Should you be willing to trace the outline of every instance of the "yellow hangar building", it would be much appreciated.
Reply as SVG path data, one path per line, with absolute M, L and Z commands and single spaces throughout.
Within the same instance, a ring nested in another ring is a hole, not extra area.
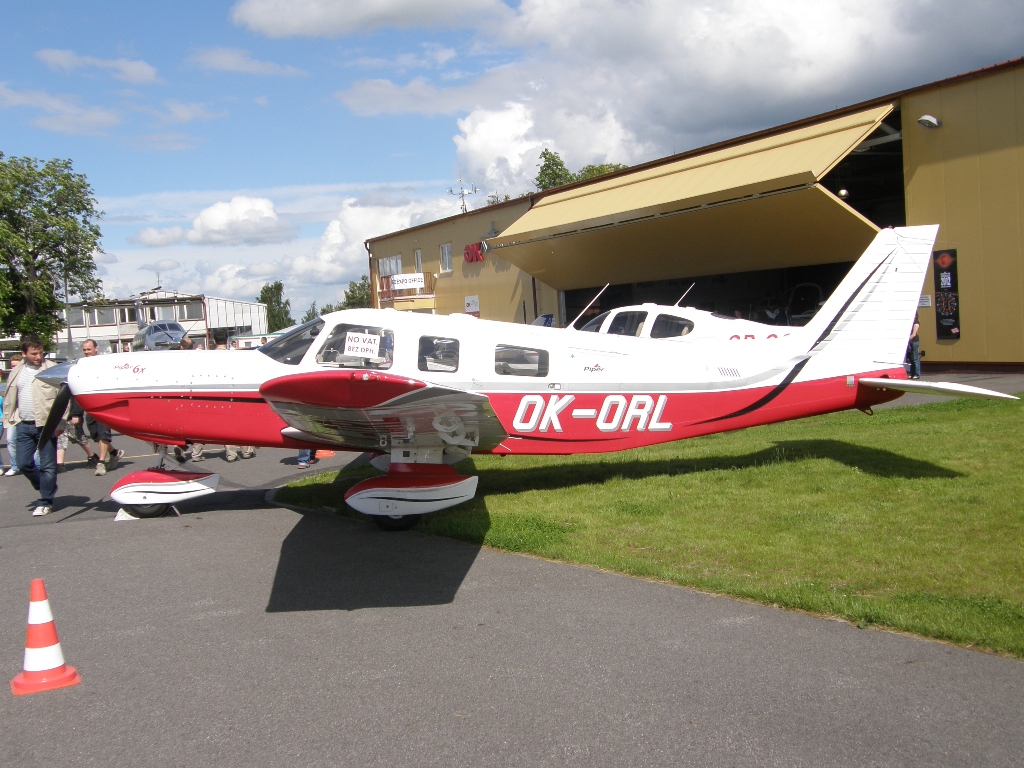
M 575 318 L 607 282 L 611 284 L 586 315 L 641 302 L 675 303 L 687 289 L 686 305 L 778 324 L 807 322 L 881 227 L 937 223 L 941 227 L 920 303 L 921 344 L 926 364 L 1023 364 L 1024 355 L 1024 62 L 1022 58 L 620 171 L 585 182 L 559 187 L 368 240 L 374 306 L 444 314 L 468 312 L 489 319 L 529 323 L 546 314 L 561 326 Z

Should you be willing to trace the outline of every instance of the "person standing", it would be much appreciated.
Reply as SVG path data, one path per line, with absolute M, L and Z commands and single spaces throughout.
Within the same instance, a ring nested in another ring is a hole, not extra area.
M 254 457 L 255 453 L 255 446 L 247 446 L 225 445 L 225 457 L 226 461 L 231 462 L 238 460 L 240 451 L 242 459 L 248 459 Z M 226 329 L 218 329 L 214 333 L 215 350 L 228 350 L 227 343 L 228 337 Z
M 39 465 L 35 458 L 39 438 L 59 389 L 37 378 L 38 373 L 57 364 L 50 360 L 44 360 L 44 343 L 35 333 L 22 335 L 21 345 L 23 360 L 10 377 L 4 394 L 3 417 L 5 423 L 12 423 L 16 426 L 17 444 L 16 454 L 19 468 L 41 495 L 31 515 L 43 516 L 51 513 L 57 488 L 56 466 L 57 434 L 63 431 L 63 417 L 55 433 L 43 444 L 38 446 Z
M 3 426 L 5 433 L 11 463 L 11 467 L 5 472 L 5 476 L 13 476 L 19 473 L 18 465 L 16 456 L 17 446 L 16 427 L 14 423 L 9 423 L 5 411 L 3 418 Z M 15 370 L 22 361 L 22 356 L 20 352 L 17 352 L 10 357 L 10 372 L 8 382 L 14 375 Z
M 88 414 L 85 414 L 84 422 L 90 436 L 98 445 L 98 460 L 95 466 L 94 474 L 98 476 L 105 475 L 108 470 L 116 469 L 119 461 L 124 454 L 123 450 L 117 449 L 112 446 L 112 433 L 109 427 L 96 420 Z M 87 338 L 82 344 L 82 352 L 85 357 L 92 357 L 98 355 L 98 347 L 95 341 Z
M 914 379 L 921 379 L 920 345 L 919 332 L 920 330 L 919 317 L 915 314 L 910 337 L 908 353 L 910 364 L 909 378 Z

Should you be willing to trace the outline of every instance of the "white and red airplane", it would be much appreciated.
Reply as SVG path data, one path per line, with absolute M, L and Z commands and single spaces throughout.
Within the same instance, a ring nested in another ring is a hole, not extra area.
M 369 308 L 335 312 L 301 326 L 248 354 L 227 351 L 130 353 L 81 359 L 63 370 L 70 392 L 93 417 L 125 434 L 161 444 L 238 444 L 285 448 L 324 447 L 377 453 L 372 463 L 385 474 L 356 484 L 344 495 L 348 504 L 388 528 L 404 528 L 423 515 L 473 498 L 478 478 L 459 475 L 452 466 L 471 454 L 571 454 L 615 451 L 854 408 L 865 410 L 910 392 L 969 397 L 1016 398 L 964 385 L 908 380 L 902 363 L 938 227 L 920 226 L 882 230 L 812 320 L 804 327 L 775 327 L 686 308 L 645 304 L 617 309 L 593 319 L 582 331 L 480 320 L 468 315 L 435 316 Z M 117 483 L 110 496 L 137 515 L 161 514 L 172 503 L 215 491 L 218 475 L 158 468 L 130 474 Z M 60 381 L 57 368 L 47 371 L 49 381 Z

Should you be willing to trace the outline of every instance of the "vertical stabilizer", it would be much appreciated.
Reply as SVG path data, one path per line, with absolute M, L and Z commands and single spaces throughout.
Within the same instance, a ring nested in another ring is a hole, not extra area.
M 937 224 L 881 230 L 847 276 L 805 329 L 810 358 L 801 378 L 820 378 L 902 365 L 937 232 Z

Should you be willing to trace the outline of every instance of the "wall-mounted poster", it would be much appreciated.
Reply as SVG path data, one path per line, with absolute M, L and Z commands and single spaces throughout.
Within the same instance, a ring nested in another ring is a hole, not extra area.
M 936 319 L 936 329 L 937 339 L 958 339 L 962 337 L 960 325 L 957 268 L 957 253 L 956 249 L 934 251 L 933 261 L 935 292 L 934 300 Z

